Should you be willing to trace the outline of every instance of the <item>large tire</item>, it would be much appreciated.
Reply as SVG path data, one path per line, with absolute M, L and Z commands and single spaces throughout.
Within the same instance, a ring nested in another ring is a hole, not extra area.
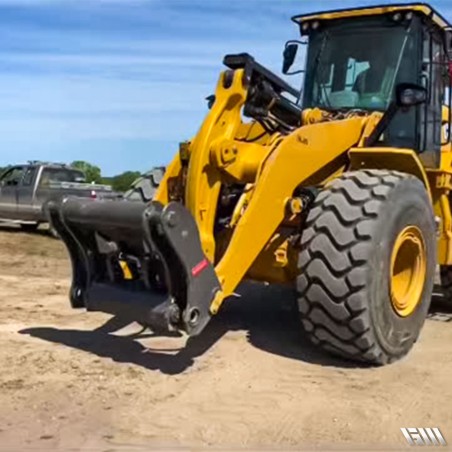
M 436 267 L 436 240 L 434 216 L 427 192 L 421 181 L 411 175 L 385 170 L 364 170 L 344 174 L 327 185 L 316 198 L 308 215 L 302 236 L 297 283 L 299 309 L 304 330 L 313 343 L 334 354 L 353 360 L 379 365 L 390 363 L 406 355 L 418 338 L 430 305 Z M 408 297 L 398 278 L 407 273 L 400 272 L 402 259 L 412 265 L 411 281 L 417 281 L 415 297 Z M 409 308 L 405 309 L 401 300 L 408 301 Z M 400 252 L 393 255 L 396 243 Z M 415 298 L 419 301 L 410 304 L 409 300 Z M 396 298 L 393 293 L 405 295 Z
M 130 188 L 126 191 L 124 195 L 124 199 L 131 201 L 136 201 L 146 203 L 152 200 L 157 190 L 164 175 L 165 169 L 164 167 L 155 167 L 149 171 L 133 182 Z

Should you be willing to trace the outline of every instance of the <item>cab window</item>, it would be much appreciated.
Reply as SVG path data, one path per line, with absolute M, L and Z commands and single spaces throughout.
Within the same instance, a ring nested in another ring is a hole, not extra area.
M 64 168 L 45 168 L 42 173 L 40 184 L 42 186 L 47 186 L 52 183 L 71 182 L 79 182 L 84 181 L 84 175 L 79 171 L 72 170 Z
M 24 177 L 23 175 L 22 185 L 25 186 L 31 186 L 33 182 L 35 174 L 36 174 L 36 168 L 34 167 L 29 167 L 25 172 Z
M 24 173 L 24 168 L 22 167 L 14 167 L 4 173 L 0 181 L 2 186 L 15 186 L 19 185 Z

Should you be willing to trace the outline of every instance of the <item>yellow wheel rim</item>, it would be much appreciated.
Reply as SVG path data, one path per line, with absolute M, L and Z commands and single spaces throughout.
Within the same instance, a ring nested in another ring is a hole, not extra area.
M 391 257 L 390 282 L 391 299 L 392 305 L 396 313 L 402 317 L 406 317 L 413 313 L 420 301 L 424 285 L 426 274 L 426 253 L 425 246 L 421 231 L 416 226 L 408 226 L 400 232 L 395 241 Z

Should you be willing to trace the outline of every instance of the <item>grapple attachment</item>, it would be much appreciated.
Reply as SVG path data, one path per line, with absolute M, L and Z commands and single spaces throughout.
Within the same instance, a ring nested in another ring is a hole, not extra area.
M 52 223 L 67 247 L 72 261 L 73 277 L 70 293 L 71 304 L 75 308 L 85 307 L 89 311 L 101 311 L 124 317 L 148 326 L 153 330 L 161 332 L 183 330 L 192 335 L 198 334 L 210 319 L 209 305 L 220 286 L 214 268 L 203 253 L 197 226 L 190 212 L 180 203 L 172 202 L 165 206 L 157 202 L 145 204 L 122 201 L 101 201 L 77 198 L 65 198 L 59 203 L 54 203 L 49 206 Z

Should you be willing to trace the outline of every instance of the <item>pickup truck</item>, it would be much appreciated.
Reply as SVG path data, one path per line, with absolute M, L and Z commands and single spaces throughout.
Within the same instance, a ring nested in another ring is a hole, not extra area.
M 47 205 L 49 201 L 59 199 L 66 196 L 88 197 L 95 198 L 121 198 L 121 194 L 113 192 L 111 186 L 86 183 L 84 172 L 63 164 L 34 162 L 30 162 L 27 164 L 10 166 L 0 176 L 0 221 L 19 223 L 24 230 L 33 231 L 42 223 L 49 223 Z

